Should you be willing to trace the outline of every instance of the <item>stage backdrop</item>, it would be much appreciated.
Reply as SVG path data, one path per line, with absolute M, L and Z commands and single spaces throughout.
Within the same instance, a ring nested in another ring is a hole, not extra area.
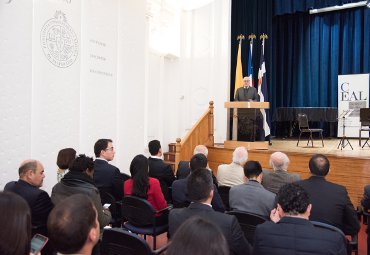
M 369 108 L 369 74 L 355 74 L 353 75 L 338 75 L 338 118 L 339 116 L 338 125 L 338 137 L 343 137 L 343 115 L 345 115 L 345 121 L 344 119 L 345 129 L 345 136 L 350 137 L 359 137 L 360 117 L 360 108 Z M 364 133 L 364 137 L 368 137 L 368 133 Z

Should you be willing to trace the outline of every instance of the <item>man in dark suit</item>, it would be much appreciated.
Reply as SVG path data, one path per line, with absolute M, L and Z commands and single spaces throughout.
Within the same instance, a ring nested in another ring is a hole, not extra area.
M 162 158 L 162 151 L 160 143 L 158 140 L 153 140 L 149 142 L 148 147 L 149 151 L 151 155 L 148 160 L 149 164 L 149 175 L 150 177 L 158 179 L 160 183 L 162 191 L 164 196 L 167 201 L 170 201 L 170 197 L 169 193 L 168 188 L 172 186 L 172 184 L 175 179 L 175 177 L 172 168 L 169 164 L 164 163 L 164 162 Z
M 178 170 L 177 168 L 176 176 L 178 180 L 186 178 L 190 173 L 190 162 L 188 161 L 180 161 L 178 165 Z M 203 154 L 207 159 L 208 154 L 208 150 L 206 146 L 204 145 L 197 145 L 194 149 L 193 155 L 195 155 L 199 153 Z
M 267 255 L 274 254 L 278 255 L 295 254 L 315 254 L 319 255 L 330 254 L 343 255 L 347 254 L 345 237 L 342 233 L 322 228 L 316 227 L 308 220 L 311 210 L 315 206 L 310 204 L 309 196 L 303 188 L 294 183 L 283 185 L 277 195 L 277 209 L 273 209 L 270 216 L 271 220 L 257 226 L 255 233 L 254 245 L 253 250 L 253 254 L 260 255 Z
M 243 87 L 238 88 L 235 94 L 234 102 L 235 101 L 259 101 L 259 96 L 256 88 L 252 87 L 250 77 L 247 77 L 247 76 L 243 78 Z
M 4 190 L 13 192 L 19 195 L 24 198 L 27 202 L 31 211 L 32 235 L 37 233 L 48 236 L 47 225 L 47 221 L 49 214 L 53 207 L 53 204 L 47 192 L 40 189 L 43 183 L 43 179 L 45 178 L 44 169 L 43 165 L 39 161 L 35 160 L 25 160 L 19 168 L 19 180 L 10 182 L 5 185 Z M 52 248 L 49 243 L 43 250 L 42 254 L 52 254 Z
M 330 165 L 329 161 L 326 156 L 320 154 L 316 154 L 309 160 L 309 168 L 312 176 L 308 179 L 297 182 L 300 185 L 308 192 L 313 208 L 311 212 L 310 220 L 322 222 L 332 225 L 342 230 L 347 235 L 352 235 L 357 234 L 360 228 L 360 224 L 356 212 L 352 203 L 349 198 L 347 191 L 345 187 L 328 181 L 324 177 L 329 173 Z
M 258 109 L 238 109 L 238 114 L 239 124 L 238 131 L 239 129 L 238 136 L 238 140 L 242 140 L 249 141 L 259 140 L 264 141 L 265 139 L 265 134 L 263 128 L 263 119 L 261 111 Z M 238 88 L 235 94 L 234 101 L 258 101 L 260 100 L 257 89 L 251 85 L 251 81 L 250 77 L 243 77 L 243 87 Z M 252 127 L 255 126 L 255 128 Z
M 169 233 L 172 237 L 182 223 L 189 218 L 196 215 L 206 219 L 219 227 L 223 233 L 227 241 L 232 254 L 250 254 L 250 245 L 246 239 L 235 216 L 225 214 L 212 210 L 211 202 L 214 192 L 214 188 L 210 171 L 204 168 L 196 170 L 189 175 L 187 184 L 188 196 L 193 202 L 186 208 L 176 209 L 170 210 L 169 221 Z
M 189 176 L 184 179 L 176 180 L 172 185 L 172 195 L 173 203 L 174 207 L 178 208 L 182 207 L 186 207 L 191 201 L 188 196 L 187 184 Z M 208 163 L 206 156 L 200 153 L 194 155 L 190 162 L 191 173 L 192 172 L 200 168 L 206 168 Z M 217 186 L 214 186 L 214 193 L 213 197 L 211 201 L 212 208 L 216 211 L 223 212 L 225 211 L 223 203 L 221 198 L 217 190 Z
M 120 173 L 120 170 L 116 167 L 110 164 L 109 165 L 109 161 L 113 161 L 115 153 L 112 141 L 111 139 L 99 139 L 94 146 L 94 151 L 96 158 L 94 165 L 94 174 L 93 178 L 97 188 L 101 191 L 104 191 L 109 193 L 118 201 L 122 200 L 123 194 L 123 180 Z
M 288 166 L 290 162 L 288 157 L 285 153 L 279 152 L 274 152 L 270 157 L 270 164 L 273 169 L 273 171 L 264 170 L 263 174 L 262 183 L 264 188 L 276 194 L 283 185 L 287 183 L 291 183 L 300 180 L 300 175 L 292 173 L 288 173 Z

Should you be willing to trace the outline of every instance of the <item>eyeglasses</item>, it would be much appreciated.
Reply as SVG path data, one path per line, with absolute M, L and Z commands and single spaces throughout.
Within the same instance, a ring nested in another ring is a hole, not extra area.
M 114 147 L 109 147 L 111 148 L 106 148 L 105 151 L 114 151 Z

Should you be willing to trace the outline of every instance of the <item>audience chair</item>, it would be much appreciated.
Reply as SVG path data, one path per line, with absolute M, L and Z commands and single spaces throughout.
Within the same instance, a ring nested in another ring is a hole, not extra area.
M 132 177 L 129 175 L 121 172 L 120 174 L 123 181 L 123 182 L 130 179 Z
M 313 138 L 312 133 L 320 133 L 320 134 L 322 141 L 322 147 L 324 147 L 323 136 L 322 131 L 323 133 L 323 129 L 313 129 L 309 128 L 308 119 L 306 114 L 302 113 L 298 113 L 297 122 L 298 120 L 299 129 L 300 133 L 298 138 L 297 145 L 299 144 L 302 133 L 310 133 L 307 143 L 307 145 L 308 147 L 310 140 L 313 148 Z
M 367 144 L 370 148 L 370 144 L 368 143 L 369 139 L 369 138 L 366 139 L 364 144 L 361 146 L 361 140 L 362 132 L 370 132 L 370 108 L 361 108 L 360 111 L 360 121 L 361 125 L 359 131 L 359 145 L 360 147 L 365 148 L 363 147 Z
M 348 239 L 345 235 L 342 230 L 332 225 L 321 222 L 315 221 L 309 221 L 316 227 L 322 228 L 337 232 L 342 235 L 347 242 L 346 244 L 347 246 L 347 254 L 349 255 L 353 252 L 357 255 L 358 253 L 358 238 L 357 234 L 353 236 L 351 236 L 351 240 Z
M 119 255 L 123 254 L 128 255 L 148 255 L 161 254 L 167 249 L 167 245 L 157 250 L 152 251 L 148 244 L 144 239 L 140 237 L 135 234 L 129 232 L 118 228 L 113 228 L 111 229 L 107 229 L 103 232 L 101 248 L 101 254 L 108 255 Z
M 229 201 L 229 196 L 230 188 L 232 187 L 224 186 L 219 186 L 218 188 L 218 192 L 225 207 L 225 210 L 228 211 L 230 210 Z
M 113 195 L 108 192 L 103 190 L 99 190 L 101 201 L 102 205 L 107 204 L 105 203 L 111 204 L 109 208 L 110 212 L 111 212 L 112 218 L 111 223 L 112 227 L 121 227 L 122 222 L 122 220 L 123 222 L 121 209 L 122 205 L 122 201 L 116 201 Z
M 226 213 L 232 215 L 233 215 L 237 218 L 242 230 L 243 231 L 246 238 L 253 247 L 255 229 L 257 225 L 264 223 L 267 219 L 259 215 L 254 214 L 246 212 L 238 211 L 234 210 L 236 211 L 231 211 Z
M 134 233 L 144 235 L 145 240 L 147 235 L 153 236 L 153 249 L 156 249 L 156 236 L 168 231 L 168 213 L 171 207 L 167 207 L 161 210 L 155 210 L 152 206 L 147 200 L 143 199 L 133 196 L 126 196 L 123 198 L 122 209 L 122 213 L 123 217 L 128 220 L 123 225 L 124 228 Z M 162 214 L 159 216 L 155 215 Z

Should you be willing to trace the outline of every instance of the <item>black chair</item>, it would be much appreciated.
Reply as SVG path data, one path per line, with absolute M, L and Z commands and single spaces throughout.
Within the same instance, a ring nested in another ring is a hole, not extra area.
M 152 251 L 148 244 L 145 240 L 140 237 L 125 230 L 117 228 L 110 229 L 106 229 L 103 233 L 101 247 L 101 254 L 108 255 L 119 255 L 123 254 L 128 255 L 147 255 L 160 254 L 167 249 L 167 245 L 157 250 Z
M 156 249 L 156 236 L 168 231 L 168 212 L 171 207 L 167 207 L 161 210 L 155 210 L 152 206 L 147 200 L 143 199 L 133 196 L 126 196 L 123 198 L 122 209 L 122 213 L 123 217 L 128 220 L 123 225 L 124 228 L 134 233 L 144 235 L 145 240 L 147 235 L 153 236 L 153 249 Z M 155 215 L 161 213 L 160 217 Z
M 224 186 L 219 186 L 218 188 L 218 192 L 225 207 L 225 210 L 228 211 L 230 210 L 229 200 L 229 196 L 230 188 L 232 187 Z
M 323 133 L 323 129 L 313 129 L 309 128 L 308 119 L 306 114 L 302 113 L 298 113 L 297 122 L 298 120 L 299 129 L 300 133 L 298 138 L 297 145 L 299 144 L 302 133 L 310 133 L 307 144 L 308 147 L 310 140 L 313 148 L 313 138 L 312 133 L 320 133 L 320 134 L 322 141 L 322 145 L 324 148 L 323 136 L 322 131 Z
M 322 228 L 337 232 L 342 235 L 345 240 L 346 240 L 347 250 L 347 254 L 352 254 L 353 251 L 356 255 L 358 254 L 358 238 L 357 234 L 352 236 L 350 240 L 346 238 L 346 236 L 341 229 L 338 228 L 332 225 L 321 222 L 315 221 L 309 221 L 316 227 Z
M 131 179 L 131 176 L 127 174 L 121 172 L 120 174 L 123 181 L 123 182 L 127 180 Z
M 121 208 L 122 206 L 122 201 L 116 201 L 116 200 L 113 195 L 106 191 L 101 189 L 99 189 L 100 196 L 102 205 L 107 204 L 111 204 L 109 208 L 110 211 L 112 216 L 112 219 L 110 223 L 111 223 L 112 227 L 121 227 L 123 219 L 122 216 Z
M 360 121 L 361 125 L 359 131 L 359 146 L 361 146 L 361 140 L 362 132 L 370 132 L 370 108 L 361 108 L 360 111 Z M 363 149 L 366 144 L 370 147 L 370 144 L 368 143 L 369 139 L 368 137 L 365 142 L 362 146 Z
M 254 236 L 255 230 L 257 225 L 264 223 L 267 219 L 259 215 L 254 214 L 240 211 L 229 211 L 231 212 L 227 212 L 227 214 L 233 215 L 237 218 L 242 230 L 243 231 L 246 238 L 249 242 L 252 246 L 254 241 Z

